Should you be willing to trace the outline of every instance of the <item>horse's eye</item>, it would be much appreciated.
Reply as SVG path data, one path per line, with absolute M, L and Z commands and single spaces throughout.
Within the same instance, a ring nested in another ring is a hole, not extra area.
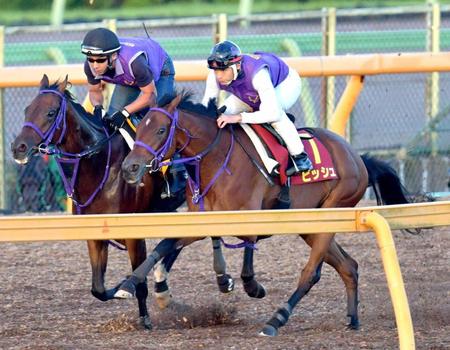
M 165 127 L 161 127 L 159 130 L 158 128 L 157 135 L 161 135 L 165 133 L 166 132 L 166 128 Z
M 57 112 L 56 110 L 51 110 L 47 113 L 47 117 L 50 118 L 54 118 L 56 116 Z

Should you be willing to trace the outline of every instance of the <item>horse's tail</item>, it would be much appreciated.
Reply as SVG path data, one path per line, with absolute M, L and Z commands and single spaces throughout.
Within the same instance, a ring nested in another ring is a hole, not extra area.
M 411 202 L 407 199 L 408 193 L 395 170 L 386 162 L 375 158 L 367 154 L 361 156 L 368 172 L 369 178 L 369 186 L 372 186 L 378 205 L 406 204 Z

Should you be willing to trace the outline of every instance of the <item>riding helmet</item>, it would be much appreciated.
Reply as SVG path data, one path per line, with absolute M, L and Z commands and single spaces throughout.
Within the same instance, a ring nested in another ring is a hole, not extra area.
M 88 32 L 85 36 L 82 43 L 81 48 L 82 53 L 89 56 L 94 55 L 109 55 L 119 50 L 120 50 L 121 46 L 118 38 L 116 34 L 110 30 L 105 28 L 97 28 Z
M 242 60 L 242 55 L 241 50 L 238 45 L 230 41 L 226 40 L 221 42 L 220 42 L 214 46 L 207 60 L 209 68 L 222 70 L 227 68 L 238 62 Z

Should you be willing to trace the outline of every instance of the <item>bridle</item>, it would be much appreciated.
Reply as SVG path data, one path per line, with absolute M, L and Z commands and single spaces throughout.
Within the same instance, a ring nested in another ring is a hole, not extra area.
M 164 144 L 157 150 L 143 142 L 136 140 L 134 144 L 136 146 L 142 147 L 154 156 L 154 157 L 146 167 L 149 168 L 149 172 L 152 173 L 160 170 L 162 166 L 173 164 L 169 161 L 162 163 L 165 156 L 172 145 L 175 135 L 175 131 L 177 127 L 179 114 L 178 109 L 176 109 L 173 115 L 167 111 L 161 108 L 150 108 L 149 112 L 154 111 L 160 112 L 167 116 L 171 121 L 170 129 L 169 134 Z M 188 139 L 187 143 L 193 137 L 186 131 L 188 130 L 182 129 L 187 133 Z
M 225 171 L 229 174 L 232 174 L 227 167 L 233 150 L 234 142 L 234 136 L 231 132 L 231 142 L 225 159 L 222 165 L 202 192 L 200 190 L 200 161 L 219 143 L 223 129 L 219 129 L 214 139 L 204 150 L 193 156 L 177 159 L 170 161 L 162 161 L 171 147 L 175 138 L 175 132 L 177 128 L 184 132 L 187 137 L 186 143 L 178 150 L 176 150 L 176 154 L 178 154 L 189 145 L 190 140 L 194 138 L 187 129 L 181 127 L 178 122 L 179 118 L 179 112 L 176 108 L 173 114 L 161 108 L 151 108 L 149 112 L 154 111 L 162 113 L 170 119 L 171 123 L 168 137 L 162 146 L 157 150 L 145 143 L 138 140 L 134 143 L 135 147 L 142 147 L 155 157 L 145 166 L 149 168 L 151 173 L 160 170 L 164 165 L 179 164 L 184 164 L 194 166 L 194 173 L 188 172 L 189 177 L 188 182 L 193 195 L 192 200 L 194 204 L 199 204 L 202 211 L 204 207 L 203 199 L 204 197 L 220 175 Z
M 67 97 L 62 93 L 56 90 L 46 89 L 40 90 L 39 94 L 44 94 L 49 93 L 54 94 L 60 97 L 61 101 L 57 117 L 54 122 L 46 132 L 42 131 L 37 125 L 32 122 L 25 122 L 23 127 L 28 127 L 34 130 L 41 138 L 41 143 L 34 147 L 40 154 L 43 154 L 55 156 L 56 162 L 68 197 L 72 198 L 72 200 L 77 209 L 77 213 L 81 213 L 81 209 L 91 204 L 94 198 L 103 187 L 109 177 L 111 154 L 111 139 L 115 134 L 109 135 L 107 129 L 102 127 L 106 137 L 102 140 L 89 147 L 84 151 L 76 153 L 72 153 L 64 151 L 60 148 L 66 134 L 67 128 Z M 108 152 L 104 175 L 100 184 L 89 197 L 85 203 L 81 204 L 73 198 L 74 192 L 74 188 L 78 174 L 80 159 L 91 156 L 99 152 L 100 147 L 106 142 L 108 142 Z M 69 182 L 61 164 L 70 164 L 74 166 L 72 176 Z M 62 130 L 57 141 L 52 145 L 52 141 L 57 130 Z

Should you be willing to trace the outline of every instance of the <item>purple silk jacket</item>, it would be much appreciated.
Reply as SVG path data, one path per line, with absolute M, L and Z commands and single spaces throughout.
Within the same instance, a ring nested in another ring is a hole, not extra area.
M 159 80 L 163 65 L 168 55 L 164 49 L 155 41 L 149 38 L 119 38 L 121 46 L 115 68 L 115 75 L 113 78 L 106 76 L 96 76 L 94 71 L 93 73 L 96 79 L 100 79 L 110 83 L 127 86 L 137 86 L 134 76 L 131 69 L 131 64 L 139 55 L 144 54 L 152 72 L 155 83 Z
M 258 93 L 252 86 L 252 80 L 255 74 L 260 70 L 267 67 L 274 87 L 278 86 L 287 76 L 289 72 L 289 68 L 286 63 L 274 54 L 261 52 L 255 52 L 255 55 L 243 55 L 241 62 L 241 71 L 237 79 L 228 85 L 219 84 L 219 88 L 229 92 L 236 96 L 251 107 L 253 111 L 258 110 L 261 102 Z

